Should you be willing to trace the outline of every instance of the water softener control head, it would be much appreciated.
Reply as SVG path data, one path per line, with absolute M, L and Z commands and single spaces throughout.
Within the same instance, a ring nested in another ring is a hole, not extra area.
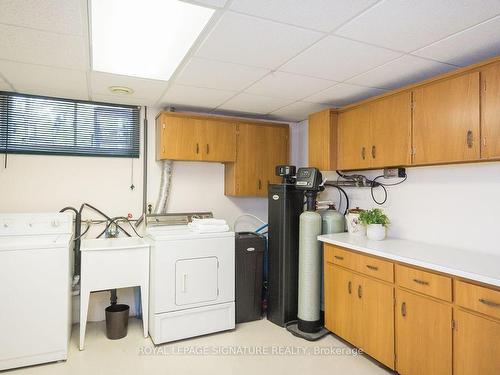
M 297 189 L 312 191 L 322 191 L 322 175 L 320 171 L 316 168 L 299 168 L 296 175 L 296 180 L 295 185 Z

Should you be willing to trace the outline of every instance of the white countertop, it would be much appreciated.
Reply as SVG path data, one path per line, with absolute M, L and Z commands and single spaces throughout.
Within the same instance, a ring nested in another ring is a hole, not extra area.
M 365 237 L 352 235 L 345 233 L 339 233 L 318 236 L 318 240 L 335 245 L 392 260 L 433 270 L 500 287 L 500 255 L 473 251 L 462 250 L 435 245 L 421 243 L 399 239 L 389 238 L 382 241 L 369 240 Z

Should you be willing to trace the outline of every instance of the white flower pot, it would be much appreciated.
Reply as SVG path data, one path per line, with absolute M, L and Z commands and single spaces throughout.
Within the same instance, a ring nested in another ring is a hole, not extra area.
M 378 240 L 376 241 L 384 240 L 386 237 L 386 227 L 381 224 L 369 224 L 367 227 L 367 238 L 371 240 Z

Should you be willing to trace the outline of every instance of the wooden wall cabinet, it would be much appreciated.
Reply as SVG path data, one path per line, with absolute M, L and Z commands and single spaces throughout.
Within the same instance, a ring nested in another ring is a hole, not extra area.
M 480 159 L 480 122 L 479 99 L 479 72 L 473 72 L 418 88 L 413 91 L 413 145 L 414 149 L 413 164 L 434 164 L 438 163 L 471 161 Z
M 340 113 L 338 119 L 338 164 L 337 166 L 339 170 L 360 169 L 366 169 L 370 168 L 371 162 L 369 154 L 369 148 L 371 137 L 369 115 L 369 111 L 368 107 L 363 106 Z
M 411 92 L 404 92 L 375 101 L 340 113 L 338 123 L 338 161 L 338 168 L 342 170 L 380 168 L 394 166 L 408 165 L 411 161 Z
M 237 126 L 237 155 L 235 163 L 225 163 L 225 194 L 232 196 L 256 196 L 267 197 L 268 184 L 280 182 L 280 178 L 275 175 L 275 166 L 280 165 L 287 164 L 289 159 L 289 127 L 286 125 L 270 124 L 240 123 Z
M 200 161 L 221 162 L 225 163 L 225 194 L 233 196 L 267 196 L 268 184 L 280 182 L 280 178 L 275 175 L 275 166 L 288 164 L 289 156 L 289 128 L 288 124 L 261 122 L 237 119 L 171 112 L 161 112 L 156 119 L 156 146 L 157 160 L 165 159 L 191 161 Z
M 308 124 L 308 165 L 317 168 L 322 171 L 335 171 L 337 167 L 337 113 L 332 110 L 329 109 L 309 115 Z
M 195 115 L 189 115 L 176 113 L 162 112 L 156 118 L 157 160 L 164 159 L 192 161 L 200 161 L 231 162 L 236 160 L 236 124 L 232 121 L 213 118 Z
M 482 135 L 481 150 L 481 159 L 500 159 L 500 62 L 486 67 L 481 72 L 481 131 Z

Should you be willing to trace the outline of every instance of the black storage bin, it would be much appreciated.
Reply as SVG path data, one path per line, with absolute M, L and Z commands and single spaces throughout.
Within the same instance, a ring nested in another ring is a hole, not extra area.
M 264 254 L 266 246 L 266 236 L 252 232 L 237 232 L 235 238 L 235 301 L 236 323 L 240 323 L 262 319 L 262 314 L 263 270 L 264 264 Z

